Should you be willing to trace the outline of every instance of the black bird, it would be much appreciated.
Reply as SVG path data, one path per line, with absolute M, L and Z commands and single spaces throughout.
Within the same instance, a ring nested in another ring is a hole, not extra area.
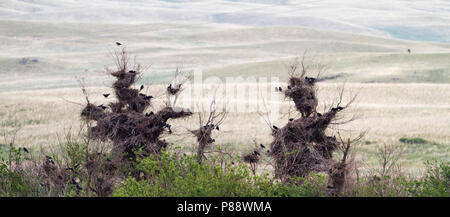
M 144 85 L 141 85 L 140 90 L 141 92 L 144 88 Z
M 74 178 L 72 178 L 71 181 L 71 183 L 75 185 L 78 184 Z
M 217 130 L 219 131 L 219 126 L 217 124 L 216 129 Z
M 230 162 L 232 163 L 232 165 L 236 164 L 233 162 L 235 161 Z
M 337 109 L 339 111 L 345 109 L 343 107 L 339 106 L 335 109 Z
M 204 129 L 208 129 L 207 128 L 206 124 L 205 126 L 203 126 Z
M 339 106 L 335 108 L 330 109 L 335 112 L 338 111 L 345 109 L 344 108 L 340 106 Z
M 172 90 L 172 84 L 168 84 L 170 85 L 166 88 L 169 90 Z
M 289 121 L 293 121 L 295 119 L 291 118 L 290 117 Z
M 273 129 L 278 130 L 278 127 L 274 125 L 273 124 Z
M 259 152 L 255 150 L 253 153 L 253 155 L 260 155 L 260 153 Z
M 280 88 L 279 86 L 278 89 L 281 93 L 282 89 L 281 86 Z
M 77 182 L 76 187 L 76 189 L 79 191 L 83 190 L 82 189 L 82 188 Z
M 25 147 L 23 147 L 23 150 L 27 153 L 29 153 L 29 150 Z
M 314 78 L 309 78 L 307 79 L 308 83 L 312 84 L 317 80 Z
M 107 93 L 109 94 L 104 94 L 102 95 L 106 98 L 111 94 Z
M 117 46 L 123 45 L 121 43 L 117 42 L 115 42 Z
M 323 115 L 321 113 L 317 113 L 317 116 L 320 117 Z
M 291 89 L 291 86 L 287 86 L 288 89 Z
M 260 147 L 264 149 L 266 147 L 262 144 L 260 144 Z
M 270 150 L 267 150 L 266 153 L 269 154 L 270 152 Z
M 144 96 L 145 101 L 146 100 L 148 100 L 154 97 L 152 96 Z
M 97 107 L 99 107 L 103 109 L 104 111 L 107 107 L 102 104 Z
M 146 113 L 145 115 L 146 117 L 150 117 L 152 115 L 150 113 Z
M 130 70 L 129 73 L 136 73 L 136 71 L 134 70 Z

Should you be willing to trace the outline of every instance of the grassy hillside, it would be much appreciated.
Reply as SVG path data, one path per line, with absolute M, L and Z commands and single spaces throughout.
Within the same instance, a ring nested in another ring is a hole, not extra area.
M 448 72 L 448 56 L 450 45 L 444 44 L 415 42 L 337 32 L 294 27 L 241 27 L 225 25 L 185 25 L 173 24 L 169 25 L 157 24 L 122 25 L 100 24 L 59 23 L 10 21 L 0 21 L 0 37 L 3 50 L 0 54 L 0 73 L 7 79 L 2 79 L 0 91 L 65 87 L 76 87 L 75 76 L 88 76 L 88 85 L 104 86 L 105 82 L 99 82 L 98 76 L 105 77 L 103 73 L 104 67 L 111 64 L 108 54 L 116 49 L 114 42 L 119 41 L 125 44 L 130 52 L 138 56 L 138 61 L 151 66 L 150 72 L 145 75 L 142 81 L 158 83 L 168 79 L 168 75 L 177 67 L 187 70 L 198 68 L 205 71 L 207 75 L 223 76 L 234 75 L 253 75 L 264 76 L 284 68 L 296 56 L 301 56 L 306 50 L 314 61 L 328 65 L 327 76 L 342 75 L 338 81 L 345 80 L 357 82 L 412 82 L 412 72 L 417 70 L 417 81 L 445 83 L 449 81 Z M 413 49 L 411 55 L 406 52 L 407 48 Z

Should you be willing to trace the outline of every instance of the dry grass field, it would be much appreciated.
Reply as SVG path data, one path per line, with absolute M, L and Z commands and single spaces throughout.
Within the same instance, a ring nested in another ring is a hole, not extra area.
M 400 161 L 406 172 L 416 175 L 424 168 L 423 161 L 431 159 L 450 160 L 450 37 L 448 12 L 450 5 L 447 1 L 391 1 L 385 0 L 377 2 L 343 0 L 339 1 L 225 0 L 201 1 L 108 1 L 104 0 L 76 1 L 35 0 L 31 1 L 1 0 L 0 7 L 0 147 L 13 141 L 18 146 L 27 147 L 37 156 L 41 147 L 52 149 L 64 140 L 65 135 L 70 132 L 76 134 L 83 124 L 79 114 L 85 103 L 81 90 L 77 86 L 77 77 L 86 77 L 90 100 L 98 104 L 106 104 L 114 98 L 105 99 L 102 94 L 111 91 L 108 87 L 112 80 L 104 74 L 105 68 L 114 65 L 109 54 L 119 48 L 126 47 L 130 55 L 136 55 L 138 62 L 151 67 L 136 84 L 153 84 L 143 91 L 156 97 L 157 104 L 165 101 L 164 86 L 172 77 L 174 69 L 178 67 L 185 71 L 202 70 L 204 78 L 277 77 L 281 83 L 288 79 L 286 70 L 292 60 L 304 54 L 314 62 L 326 65 L 325 81 L 319 83 L 319 111 L 335 99 L 337 89 L 346 81 L 346 100 L 353 94 L 359 94 L 353 108 L 344 111 L 345 116 L 357 115 L 358 119 L 341 127 L 346 136 L 356 136 L 359 132 L 368 131 L 358 146 L 358 159 L 363 169 L 376 167 L 376 149 L 384 144 L 404 145 L 406 150 Z M 251 149 L 255 143 L 269 144 L 271 140 L 270 129 L 257 112 L 230 112 L 219 132 L 214 132 L 217 145 L 242 154 Z M 186 129 L 199 128 L 196 114 L 188 119 L 172 122 L 174 134 L 164 134 L 166 140 L 186 151 L 191 151 L 196 140 Z M 269 101 L 280 106 L 280 118 L 269 121 L 280 127 L 288 121 L 289 104 L 280 95 L 279 99 Z M 400 138 L 425 138 L 424 144 L 403 144 Z M 249 88 L 256 83 L 246 82 L 238 84 L 240 88 Z M 232 98 L 235 103 L 247 102 L 248 98 Z M 117 47 L 115 41 L 123 42 L 123 47 Z M 191 99 L 191 109 L 195 100 Z M 331 130 L 329 136 L 337 132 Z
M 348 136 L 355 135 L 364 130 L 369 131 L 359 145 L 359 153 L 357 159 L 361 160 L 362 168 L 368 168 L 376 165 L 374 154 L 379 146 L 383 144 L 400 144 L 399 139 L 403 137 L 418 137 L 426 139 L 429 143 L 423 144 L 406 144 L 406 150 L 405 154 L 400 162 L 405 170 L 413 174 L 417 174 L 423 166 L 423 161 L 434 158 L 444 160 L 450 158 L 450 85 L 446 84 L 373 84 L 347 83 L 346 88 L 347 96 L 358 93 L 357 101 L 352 109 L 348 110 L 344 115 L 358 114 L 359 119 L 343 126 L 342 130 Z M 55 147 L 60 141 L 64 141 L 64 136 L 69 132 L 75 133 L 83 123 L 79 116 L 82 106 L 75 103 L 85 103 L 80 88 L 59 89 L 28 91 L 13 91 L 0 93 L 0 113 L 1 133 L 0 139 L 1 143 L 9 143 L 14 131 L 18 130 L 15 140 L 17 146 L 25 146 L 39 154 L 40 147 Z M 216 143 L 227 149 L 240 153 L 252 149 L 254 142 L 266 144 L 271 142 L 270 129 L 257 113 L 231 112 L 223 125 L 220 132 L 215 132 Z M 172 123 L 174 127 L 174 134 L 166 134 L 168 140 L 176 146 L 180 146 L 186 151 L 192 150 L 191 144 L 195 144 L 194 139 L 186 130 L 198 127 L 197 115 L 190 118 Z M 342 83 L 319 83 L 319 105 L 332 101 Z M 107 88 L 94 88 L 88 88 L 90 99 L 98 104 L 106 103 L 113 99 L 106 99 L 101 95 L 111 90 Z M 270 121 L 279 126 L 288 121 L 286 114 L 289 106 L 280 96 L 280 119 Z M 161 85 L 156 85 L 148 88 L 148 93 L 158 96 L 163 90 Z M 160 96 L 155 99 L 161 103 L 165 100 L 164 96 Z M 237 84 L 241 86 L 254 84 Z M 336 133 L 330 130 L 330 134 Z

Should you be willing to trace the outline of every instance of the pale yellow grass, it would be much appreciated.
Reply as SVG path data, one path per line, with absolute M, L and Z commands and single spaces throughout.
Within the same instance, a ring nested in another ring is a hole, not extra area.
M 358 97 L 354 107 L 345 112 L 344 116 L 358 115 L 359 119 L 342 127 L 344 134 L 356 136 L 359 131 L 369 131 L 363 141 L 370 141 L 371 145 L 362 145 L 359 159 L 368 164 L 374 165 L 374 159 L 367 159 L 368 154 L 374 151 L 376 146 L 383 143 L 397 144 L 400 137 L 420 137 L 441 144 L 445 147 L 450 146 L 450 85 L 446 84 L 372 84 L 350 83 L 346 85 L 346 99 L 353 94 L 358 93 Z M 7 143 L 8 139 L 3 135 L 10 135 L 12 130 L 20 128 L 17 135 L 16 144 L 20 146 L 35 147 L 53 145 L 58 144 L 58 135 L 62 135 L 69 130 L 76 131 L 81 125 L 79 114 L 83 106 L 65 101 L 67 100 L 78 103 L 85 104 L 84 98 L 79 88 L 10 92 L 0 93 L 0 112 L 1 128 L 0 143 Z M 251 149 L 254 141 L 268 145 L 271 140 L 270 130 L 257 113 L 230 113 L 220 131 L 213 134 L 216 143 L 235 151 L 243 152 Z M 198 127 L 198 120 L 196 114 L 191 118 L 174 122 L 174 135 L 165 135 L 168 141 L 185 148 L 193 147 L 194 139 L 185 129 L 193 129 Z M 419 155 L 404 161 L 404 165 L 411 170 L 422 167 L 422 161 L 431 157 L 449 159 L 449 148 L 425 147 L 427 158 L 423 158 Z M 343 84 L 319 83 L 319 89 L 320 109 L 325 104 L 333 101 L 337 95 L 336 90 Z M 107 88 L 88 88 L 91 101 L 100 104 L 105 104 L 115 98 L 105 99 L 101 94 L 112 91 Z M 270 120 L 278 126 L 282 126 L 289 119 L 286 115 L 288 103 L 280 96 L 282 118 L 278 120 Z M 165 98 L 161 85 L 156 87 L 147 93 L 157 96 L 157 102 L 163 102 Z M 331 129 L 330 134 L 336 133 Z

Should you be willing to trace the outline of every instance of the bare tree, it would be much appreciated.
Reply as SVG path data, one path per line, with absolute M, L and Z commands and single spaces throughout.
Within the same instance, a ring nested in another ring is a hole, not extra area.
M 209 108 L 209 112 L 198 112 L 199 128 L 195 130 L 189 130 L 197 139 L 198 144 L 197 148 L 197 152 L 198 162 L 201 163 L 204 157 L 205 152 L 205 148 L 209 146 L 215 142 L 215 139 L 211 138 L 212 131 L 215 130 L 220 131 L 220 126 L 224 121 L 227 115 L 226 107 L 225 105 L 223 109 L 217 108 L 216 99 L 216 93 L 214 96 L 210 104 Z M 216 88 L 215 93 L 218 92 Z

